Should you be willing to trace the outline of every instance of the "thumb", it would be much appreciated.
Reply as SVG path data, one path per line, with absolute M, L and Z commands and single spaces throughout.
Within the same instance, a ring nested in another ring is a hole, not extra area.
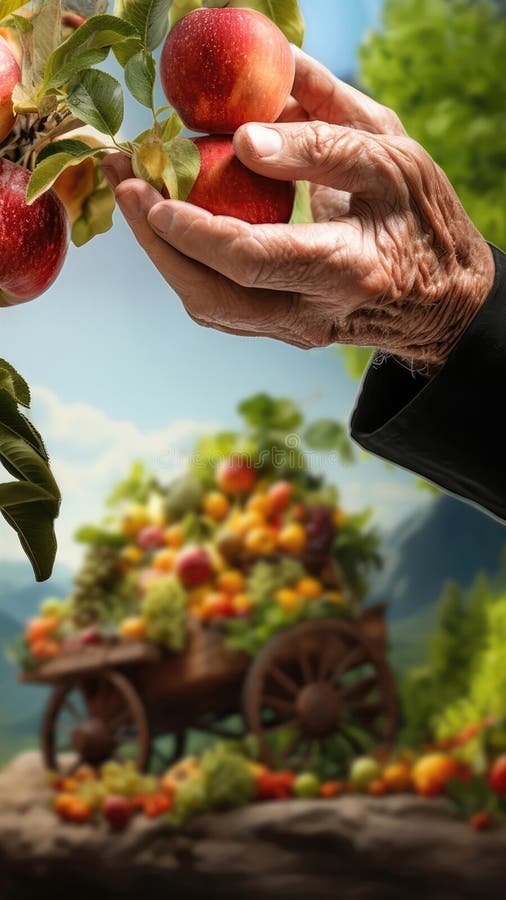
M 359 130 L 316 121 L 301 123 L 287 123 L 265 124 L 249 123 L 240 127 L 234 135 L 234 147 L 236 154 L 243 164 L 258 174 L 281 180 L 305 180 L 352 193 L 378 194 L 385 182 L 384 150 L 375 136 Z

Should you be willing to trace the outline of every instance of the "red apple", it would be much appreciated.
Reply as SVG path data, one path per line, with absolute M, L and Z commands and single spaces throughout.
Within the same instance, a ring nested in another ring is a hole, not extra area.
M 90 646 L 99 645 L 103 643 L 103 639 L 100 630 L 97 626 L 90 626 L 80 633 L 80 644 L 83 646 Z
M 287 481 L 277 481 L 271 485 L 268 491 L 268 496 L 272 503 L 273 512 L 279 513 L 285 511 L 288 506 L 294 491 L 293 484 Z
M 295 194 L 294 183 L 273 180 L 252 172 L 241 163 L 234 153 L 232 138 L 225 136 L 207 136 L 193 140 L 201 156 L 201 170 L 187 199 L 191 203 L 206 209 L 216 215 L 226 215 L 241 219 L 252 224 L 285 223 L 289 221 L 292 212 Z
M 102 807 L 102 812 L 104 817 L 113 828 L 118 829 L 125 828 L 129 822 L 133 812 L 133 807 L 129 800 L 120 795 L 109 795 L 105 800 Z
M 254 469 L 246 459 L 239 457 L 230 457 L 221 462 L 218 466 L 216 476 L 219 487 L 227 494 L 240 494 L 249 493 L 252 489 L 256 481 L 256 473 Z
M 191 546 L 184 549 L 177 557 L 174 570 L 177 575 L 186 587 L 195 587 L 207 581 L 211 574 L 213 568 L 211 559 L 205 548 L 197 546 Z
M 242 124 L 249 121 L 275 122 L 284 107 L 292 88 L 295 71 L 294 59 L 287 39 L 276 25 L 263 14 L 251 9 L 212 8 L 195 10 L 179 21 L 167 37 L 160 60 L 160 75 L 165 95 L 189 129 L 196 131 L 224 134 L 233 132 Z
M 165 542 L 164 529 L 158 526 L 147 526 L 142 529 L 137 536 L 137 543 L 140 548 L 145 551 L 154 550 L 165 546 Z
M 4 140 L 13 128 L 15 121 L 15 117 L 12 111 L 12 93 L 16 84 L 20 81 L 21 75 L 19 66 L 12 52 L 4 38 L 0 36 L 0 143 Z
M 53 190 L 49 190 L 30 206 L 26 205 L 26 190 L 30 175 L 27 170 L 4 159 L 0 159 L 0 308 L 33 299 L 43 293 L 53 282 L 61 270 L 68 247 L 68 218 L 64 205 Z
M 492 789 L 496 794 L 502 797 L 506 797 L 506 754 L 502 754 L 495 761 L 489 773 L 489 782 Z

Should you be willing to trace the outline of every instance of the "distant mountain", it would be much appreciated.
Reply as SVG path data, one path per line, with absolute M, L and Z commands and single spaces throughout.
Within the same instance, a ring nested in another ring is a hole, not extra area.
M 36 614 L 42 600 L 50 596 L 64 596 L 69 593 L 73 574 L 69 568 L 58 563 L 50 580 L 40 583 L 35 581 L 31 567 L 28 562 L 9 562 L 1 561 L 0 566 L 0 612 L 5 612 L 21 623 Z
M 17 667 L 5 656 L 5 648 L 12 643 L 21 630 L 20 624 L 12 617 L 0 611 L 0 762 L 8 757 L 12 747 L 22 746 L 27 741 L 36 744 L 41 712 L 47 696 L 47 689 L 23 685 L 17 680 Z
M 384 568 L 375 580 L 372 599 L 384 598 L 388 601 L 391 620 L 404 619 L 420 612 L 436 602 L 446 579 L 452 579 L 464 588 L 469 587 L 479 570 L 494 575 L 501 567 L 501 556 L 506 545 L 506 527 L 474 507 L 447 496 L 436 498 L 427 508 L 400 523 L 385 539 L 383 544 Z
M 425 662 L 429 638 L 434 631 L 438 600 L 446 580 L 452 579 L 465 589 L 470 586 L 479 571 L 494 576 L 499 572 L 506 544 L 506 528 L 477 509 L 447 496 L 437 497 L 426 509 L 400 523 L 383 541 L 384 568 L 375 579 L 370 600 L 384 599 L 388 601 L 390 642 L 394 665 L 400 670 Z

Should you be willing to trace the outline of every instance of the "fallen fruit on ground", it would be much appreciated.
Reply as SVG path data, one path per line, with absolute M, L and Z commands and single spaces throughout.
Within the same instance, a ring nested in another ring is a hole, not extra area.
M 6 40 L 0 35 L 0 143 L 9 135 L 15 123 L 15 118 L 12 108 L 12 93 L 16 84 L 20 81 L 21 75 L 19 65 Z
M 133 808 L 128 799 L 120 795 L 111 795 L 106 798 L 102 808 L 103 816 L 111 826 L 116 829 L 121 829 L 127 827 L 133 812 Z
M 415 764 L 412 771 L 412 777 L 414 786 L 417 792 L 423 796 L 436 796 L 444 792 L 445 787 L 448 781 L 458 776 L 459 772 L 459 766 L 457 761 L 452 757 L 446 754 L 440 753 L 432 753 L 421 757 Z
M 296 776 L 293 786 L 293 791 L 294 795 L 300 798 L 310 798 L 317 797 L 319 794 L 321 786 L 321 782 L 316 774 L 309 772 L 303 772 Z
M 371 757 L 363 756 L 354 760 L 350 769 L 350 782 L 357 790 L 366 791 L 371 783 L 381 778 L 381 767 L 377 760 Z
M 193 140 L 200 153 L 201 165 L 199 174 L 187 198 L 188 202 L 207 210 L 215 215 L 223 215 L 235 217 L 252 224 L 287 223 L 291 217 L 295 195 L 295 189 L 292 182 L 276 181 L 254 173 L 242 164 L 234 153 L 232 137 L 212 135 Z
M 232 133 L 242 124 L 249 121 L 273 122 L 278 118 L 291 92 L 295 71 L 294 59 L 287 39 L 273 21 L 255 10 L 243 9 L 198 9 L 186 15 L 171 31 L 165 43 L 160 60 L 160 75 L 165 95 L 187 126 L 193 131 L 223 134 Z
M 68 217 L 63 203 L 53 190 L 49 190 L 29 207 L 26 202 L 26 190 L 30 175 L 27 170 L 0 157 L 0 306 L 8 306 L 33 299 L 49 288 L 61 270 L 68 248 Z

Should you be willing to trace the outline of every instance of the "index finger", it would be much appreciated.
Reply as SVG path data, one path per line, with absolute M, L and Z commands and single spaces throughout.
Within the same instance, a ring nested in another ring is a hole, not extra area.
M 292 96 L 311 120 L 320 119 L 332 124 L 337 124 L 379 134 L 402 135 L 406 133 L 400 121 L 394 112 L 336 77 L 324 66 L 298 48 L 293 47 L 296 64 L 296 70 Z M 290 112 L 294 110 L 293 103 Z

